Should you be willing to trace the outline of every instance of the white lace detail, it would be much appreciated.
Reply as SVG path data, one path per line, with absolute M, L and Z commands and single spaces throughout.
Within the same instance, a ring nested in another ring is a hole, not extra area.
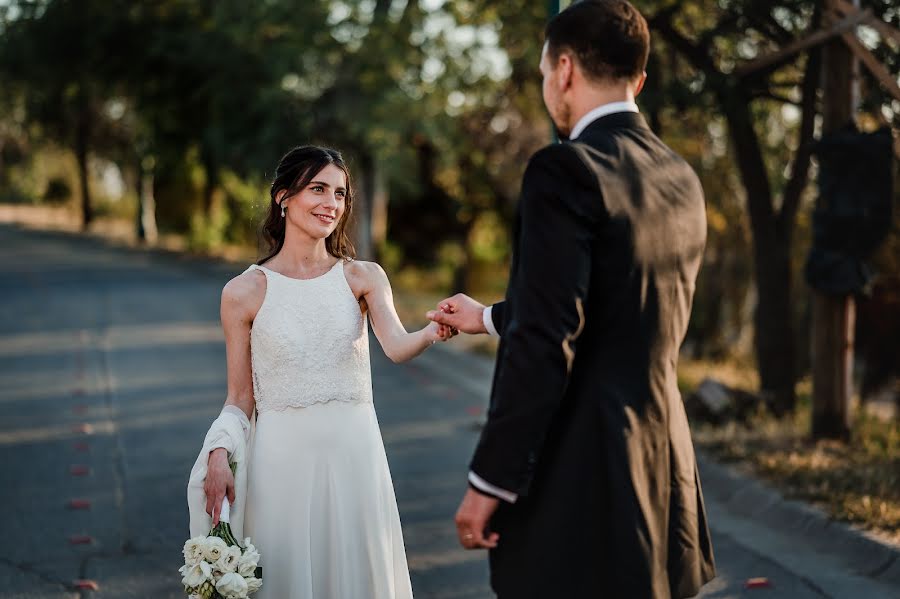
M 254 393 L 257 409 L 262 411 L 301 407 L 332 401 L 355 402 L 372 402 L 372 388 L 369 355 L 367 317 L 361 313 L 358 302 L 345 278 L 342 259 L 326 274 L 308 280 L 294 279 L 255 264 L 247 268 L 261 270 L 267 277 L 266 295 L 251 327 L 251 355 Z

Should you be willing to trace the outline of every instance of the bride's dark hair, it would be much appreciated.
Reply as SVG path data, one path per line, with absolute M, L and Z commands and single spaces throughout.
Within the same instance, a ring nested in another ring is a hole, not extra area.
M 277 166 L 270 190 L 270 203 L 268 213 L 262 225 L 260 233 L 268 247 L 263 258 L 256 263 L 262 264 L 276 255 L 282 249 L 285 239 L 286 219 L 281 216 L 281 207 L 276 200 L 280 191 L 288 190 L 283 199 L 291 196 L 303 189 L 322 169 L 329 165 L 334 165 L 344 172 L 346 183 L 345 208 L 342 217 L 334 231 L 326 239 L 326 248 L 329 254 L 337 258 L 350 259 L 355 258 L 355 251 L 346 232 L 346 227 L 352 212 L 353 196 L 349 171 L 340 153 L 333 149 L 309 145 L 294 148 L 284 155 Z

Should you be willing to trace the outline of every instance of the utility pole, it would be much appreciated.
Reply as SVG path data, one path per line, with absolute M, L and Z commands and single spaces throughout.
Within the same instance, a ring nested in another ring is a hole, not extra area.
M 814 438 L 848 439 L 850 430 L 849 406 L 852 392 L 853 355 L 855 324 L 855 303 L 852 296 L 830 296 L 814 290 L 812 306 L 812 368 L 813 386 L 812 409 L 812 434 Z M 836 38 L 825 44 L 823 50 L 823 134 L 838 130 L 852 121 L 856 109 L 855 79 L 856 61 L 851 51 L 841 38 Z M 836 0 L 826 0 L 825 26 L 839 20 Z

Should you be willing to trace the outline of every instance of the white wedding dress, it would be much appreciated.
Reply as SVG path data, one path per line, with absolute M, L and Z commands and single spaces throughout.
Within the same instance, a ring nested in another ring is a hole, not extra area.
M 263 586 L 254 599 L 404 599 L 413 597 L 395 495 L 373 403 L 366 318 L 346 280 L 341 259 L 327 274 L 308 280 L 293 279 L 254 263 L 249 269 L 260 269 L 267 278 L 266 296 L 251 328 L 251 351 L 254 392 L 258 414 L 250 455 L 248 491 L 244 530 L 262 554 Z

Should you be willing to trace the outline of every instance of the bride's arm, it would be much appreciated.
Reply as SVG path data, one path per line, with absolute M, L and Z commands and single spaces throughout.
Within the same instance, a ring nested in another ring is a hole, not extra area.
M 396 311 L 390 283 L 383 269 L 377 263 L 356 261 L 347 266 L 348 277 L 357 296 L 366 301 L 373 330 L 386 355 L 395 363 L 408 361 L 420 354 L 434 342 L 445 340 L 450 337 L 449 329 L 432 322 L 420 330 L 412 333 L 406 331 Z
M 226 343 L 227 381 L 227 394 L 225 406 L 233 405 L 241 409 L 250 418 L 255 407 L 252 382 L 250 343 L 250 332 L 253 319 L 261 304 L 265 294 L 265 275 L 256 270 L 245 273 L 233 279 L 226 284 L 222 292 L 220 314 Z
M 227 377 L 227 395 L 224 406 L 236 406 L 250 419 L 255 407 L 252 384 L 250 349 L 250 331 L 253 318 L 265 295 L 264 274 L 251 270 L 231 280 L 223 289 L 221 301 L 220 314 L 226 342 Z M 207 501 L 207 512 L 212 516 L 214 525 L 218 523 L 223 498 L 227 495 L 230 502 L 234 501 L 234 480 L 228 461 L 227 451 L 223 448 L 217 448 L 210 452 L 208 460 L 208 470 L 204 485 Z

